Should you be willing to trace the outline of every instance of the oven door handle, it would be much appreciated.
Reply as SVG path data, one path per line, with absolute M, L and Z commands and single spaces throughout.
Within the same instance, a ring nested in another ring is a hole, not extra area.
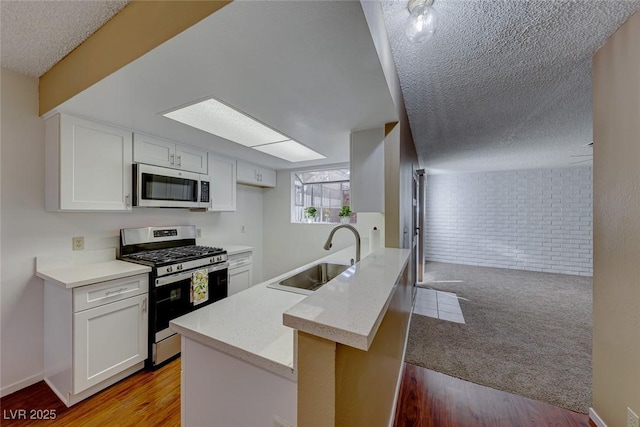
M 208 271 L 210 273 L 223 270 L 229 268 L 229 262 L 224 262 L 208 266 L 208 267 L 197 268 L 181 273 L 168 276 L 161 277 L 156 279 L 156 286 L 158 287 L 177 282 L 190 278 L 194 272 L 206 268 Z

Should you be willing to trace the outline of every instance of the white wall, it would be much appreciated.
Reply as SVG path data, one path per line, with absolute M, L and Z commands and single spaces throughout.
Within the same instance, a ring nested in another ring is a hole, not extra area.
M 445 175 L 430 175 L 427 180 L 426 233 L 425 257 L 429 260 L 455 263 L 591 276 L 592 272 L 592 167 L 575 168 L 534 170 Z
M 315 223 L 309 224 L 291 223 L 291 171 L 282 170 L 277 173 L 277 188 L 265 190 L 264 201 L 264 280 L 268 279 L 354 244 L 356 239 L 349 230 L 339 230 L 334 237 L 331 252 L 323 250 L 323 246 L 330 232 L 338 224 L 323 224 Z M 384 215 L 380 213 L 358 213 L 357 221 L 354 225 L 358 230 L 363 240 L 363 253 L 368 246 L 369 230 L 376 226 L 381 232 L 384 237 Z M 383 240 L 380 245 L 385 245 Z
M 262 278 L 263 252 L 263 189 L 238 185 L 237 213 L 203 213 L 172 209 L 136 209 L 131 213 L 52 213 L 44 211 L 44 122 L 38 116 L 38 81 L 3 69 L 1 76 L 1 249 L 2 253 L 0 283 L 1 308 L 0 385 L 3 395 L 41 379 L 43 368 L 43 281 L 34 276 L 34 256 L 70 251 L 72 236 L 85 236 L 85 250 L 118 246 L 118 236 L 120 228 L 182 224 L 192 224 L 202 229 L 203 241 L 254 246 L 254 277 L 257 282 Z M 245 233 L 240 232 L 241 225 L 245 225 Z

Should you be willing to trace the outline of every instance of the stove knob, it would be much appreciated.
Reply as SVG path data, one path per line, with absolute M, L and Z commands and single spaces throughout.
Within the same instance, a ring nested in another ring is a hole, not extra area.
M 169 267 L 167 267 L 166 271 L 169 273 L 173 271 L 173 269 L 170 265 Z
M 210 263 L 214 263 L 215 261 L 215 257 L 212 257 L 210 261 Z
M 177 270 L 182 270 L 183 268 L 182 264 L 180 264 L 177 266 Z

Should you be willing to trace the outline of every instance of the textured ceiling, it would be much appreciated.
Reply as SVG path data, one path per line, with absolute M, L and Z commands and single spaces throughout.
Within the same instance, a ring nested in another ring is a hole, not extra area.
M 20 0 L 0 0 L 0 64 L 4 67 L 28 76 L 37 77 L 42 75 L 129 3 L 129 0 L 89 1 L 64 1 L 54 0 L 42 1 Z
M 382 6 L 415 142 L 423 165 L 432 172 L 497 170 L 564 166 L 582 163 L 591 150 L 586 144 L 592 141 L 591 120 L 591 56 L 628 17 L 640 8 L 639 0 L 434 0 L 439 20 L 436 35 L 425 45 L 414 45 L 407 41 L 403 32 L 408 13 L 405 0 L 382 0 Z M 0 0 L 0 49 L 2 66 L 30 76 L 39 77 L 126 5 L 128 0 L 92 1 L 62 1 Z
M 623 22 L 640 8 L 640 1 L 512 0 L 501 1 L 435 0 L 434 6 L 439 17 L 437 31 L 431 40 L 422 45 L 411 44 L 404 35 L 404 26 L 409 14 L 406 0 L 383 1 L 382 6 L 415 143 L 423 166 L 433 173 L 519 169 L 566 166 L 584 161 L 592 148 L 583 146 L 592 141 L 591 56 Z

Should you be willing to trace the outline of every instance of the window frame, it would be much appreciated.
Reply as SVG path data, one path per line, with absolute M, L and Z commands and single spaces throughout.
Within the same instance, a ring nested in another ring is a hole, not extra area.
M 349 169 L 349 165 L 331 165 L 326 167 L 318 167 L 311 169 L 290 170 L 291 183 L 290 186 L 290 222 L 294 224 L 339 224 L 343 222 L 339 216 L 337 220 L 326 221 L 322 220 L 328 209 L 331 209 L 329 216 L 333 215 L 334 211 L 338 212 L 343 207 L 344 192 L 348 191 L 349 203 L 351 199 L 351 186 L 350 179 L 345 180 L 323 181 L 304 183 L 298 174 L 306 172 L 325 171 L 344 169 Z M 332 200 L 324 195 L 326 184 L 340 184 L 340 188 L 336 191 L 341 191 L 342 199 L 339 206 L 323 206 L 325 199 Z M 309 185 L 313 186 L 320 185 L 321 193 L 319 196 L 313 194 L 315 188 L 312 188 L 311 195 L 312 200 L 319 197 L 321 206 L 315 206 L 315 204 L 305 205 L 305 198 L 309 197 L 305 191 L 305 186 Z M 304 210 L 305 206 L 314 206 L 319 212 L 323 210 L 314 222 L 306 220 L 300 210 Z M 357 224 L 357 219 L 356 214 L 353 212 L 346 223 Z M 348 189 L 346 190 L 342 187 L 346 182 Z

